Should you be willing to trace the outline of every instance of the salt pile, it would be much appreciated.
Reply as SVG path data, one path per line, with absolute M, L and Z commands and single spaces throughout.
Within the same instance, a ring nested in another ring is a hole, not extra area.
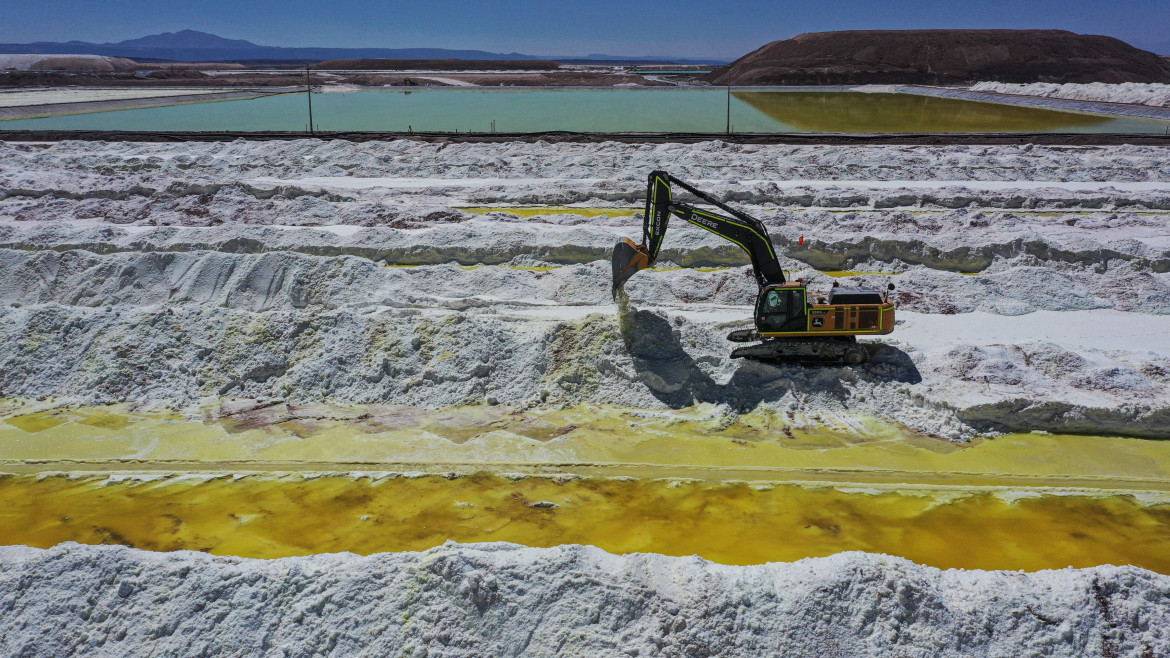
M 1170 390 L 1170 230 L 1170 158 L 1158 147 L 917 146 L 828 148 L 721 144 L 429 144 L 405 141 L 358 144 L 309 140 L 258 144 L 241 141 L 226 144 L 0 144 L 0 394 L 73 403 L 138 402 L 186 409 L 223 397 L 440 406 L 459 404 L 551 405 L 605 403 L 644 408 L 677 408 L 707 402 L 740 412 L 763 406 L 803 417 L 857 415 L 889 420 L 929 434 L 962 440 L 982 432 L 1043 430 L 1167 437 Z M 676 222 L 662 252 L 664 271 L 642 273 L 627 286 L 635 313 L 623 332 L 608 296 L 608 252 L 618 238 L 638 234 L 641 219 L 611 208 L 638 208 L 651 167 L 666 167 L 763 219 L 785 258 L 784 267 L 824 292 L 833 280 L 813 268 L 866 270 L 852 281 L 881 287 L 896 280 L 901 323 L 889 340 L 871 341 L 872 361 L 864 367 L 812 369 L 730 361 L 724 334 L 748 321 L 754 292 L 743 253 L 708 233 Z M 557 207 L 513 216 L 507 206 L 543 204 L 594 209 L 597 218 Z M 501 205 L 501 212 L 462 210 L 485 204 Z
M 1022 84 L 991 82 L 980 82 L 971 87 L 971 91 L 976 91 L 1093 101 L 1138 104 L 1159 107 L 1170 107 L 1170 84 L 1148 83 L 1088 83 L 1084 84 L 1070 83 L 1038 83 Z
M 0 547 L 0 651 L 8 655 L 377 655 L 448 656 L 589 655 L 593 656 L 692 655 L 970 656 L 974 655 L 1149 656 L 1170 654 L 1170 578 L 1137 568 L 1108 566 L 1029 573 L 935 569 L 890 556 L 860 553 L 746 567 L 717 565 L 698 558 L 639 554 L 618 556 L 590 547 L 527 548 L 511 544 L 450 544 L 420 553 L 330 554 L 265 561 L 183 552 L 160 554 L 125 548 L 66 544 L 48 550 Z

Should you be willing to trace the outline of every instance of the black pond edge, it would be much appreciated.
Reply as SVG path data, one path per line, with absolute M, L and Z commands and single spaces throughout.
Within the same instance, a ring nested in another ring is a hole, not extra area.
M 627 133 L 598 133 L 555 131 L 528 133 L 368 132 L 360 131 L 315 133 L 270 131 L 256 132 L 164 131 L 33 130 L 11 131 L 0 130 L 0 142 L 104 141 L 109 142 L 186 142 L 269 141 L 308 139 L 341 140 L 356 142 L 402 140 L 441 143 L 498 143 L 507 142 L 590 143 L 611 142 L 638 143 L 689 143 L 713 141 L 742 144 L 819 145 L 1000 145 L 1023 144 L 1083 146 L 1104 145 L 1145 145 L 1170 146 L 1170 134 L 1062 133 L 910 133 L 888 134 L 838 133 Z

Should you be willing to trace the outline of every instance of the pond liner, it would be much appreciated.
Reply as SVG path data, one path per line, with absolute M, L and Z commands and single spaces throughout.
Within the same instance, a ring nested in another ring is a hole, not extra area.
M 110 131 L 88 130 L 0 130 L 0 141 L 13 142 L 100 141 L 147 142 L 223 142 L 239 140 L 260 141 L 281 141 L 305 139 L 338 140 L 358 142 L 404 140 L 445 143 L 490 143 L 513 142 L 593 143 L 611 141 L 630 143 L 690 143 L 716 140 L 741 144 L 853 145 L 994 145 L 1019 144 L 1058 145 L 1141 145 L 1170 146 L 1170 135 L 1110 133 L 918 133 L 694 133 L 582 132 L 554 131 L 519 133 L 384 132 L 362 131 L 315 132 L 293 131 Z

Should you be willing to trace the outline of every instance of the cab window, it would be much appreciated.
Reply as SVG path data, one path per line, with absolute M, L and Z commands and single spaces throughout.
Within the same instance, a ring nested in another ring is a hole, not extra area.
M 806 329 L 806 318 L 804 290 L 792 290 L 774 289 L 768 291 L 764 296 L 761 302 L 757 318 L 760 331 L 802 331 Z
M 780 314 L 787 316 L 788 313 L 790 292 L 777 290 L 772 290 L 767 293 L 764 303 L 763 313 L 768 314 Z

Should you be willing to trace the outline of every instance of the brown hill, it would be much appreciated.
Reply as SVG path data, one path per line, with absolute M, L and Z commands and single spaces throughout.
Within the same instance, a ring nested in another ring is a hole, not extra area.
M 450 59 L 332 59 L 323 61 L 313 68 L 331 70 L 414 70 L 447 71 L 542 70 L 554 70 L 559 68 L 560 64 L 554 61 L 536 60 L 472 60 Z
M 958 84 L 979 81 L 1026 82 L 1170 82 L 1170 66 L 1165 59 L 1110 37 L 1078 34 L 1059 30 L 906 30 L 902 31 L 845 31 L 801 34 L 790 39 L 772 42 L 709 74 L 706 79 L 715 84 L 727 84 L 729 69 L 733 85 L 933 84 Z

